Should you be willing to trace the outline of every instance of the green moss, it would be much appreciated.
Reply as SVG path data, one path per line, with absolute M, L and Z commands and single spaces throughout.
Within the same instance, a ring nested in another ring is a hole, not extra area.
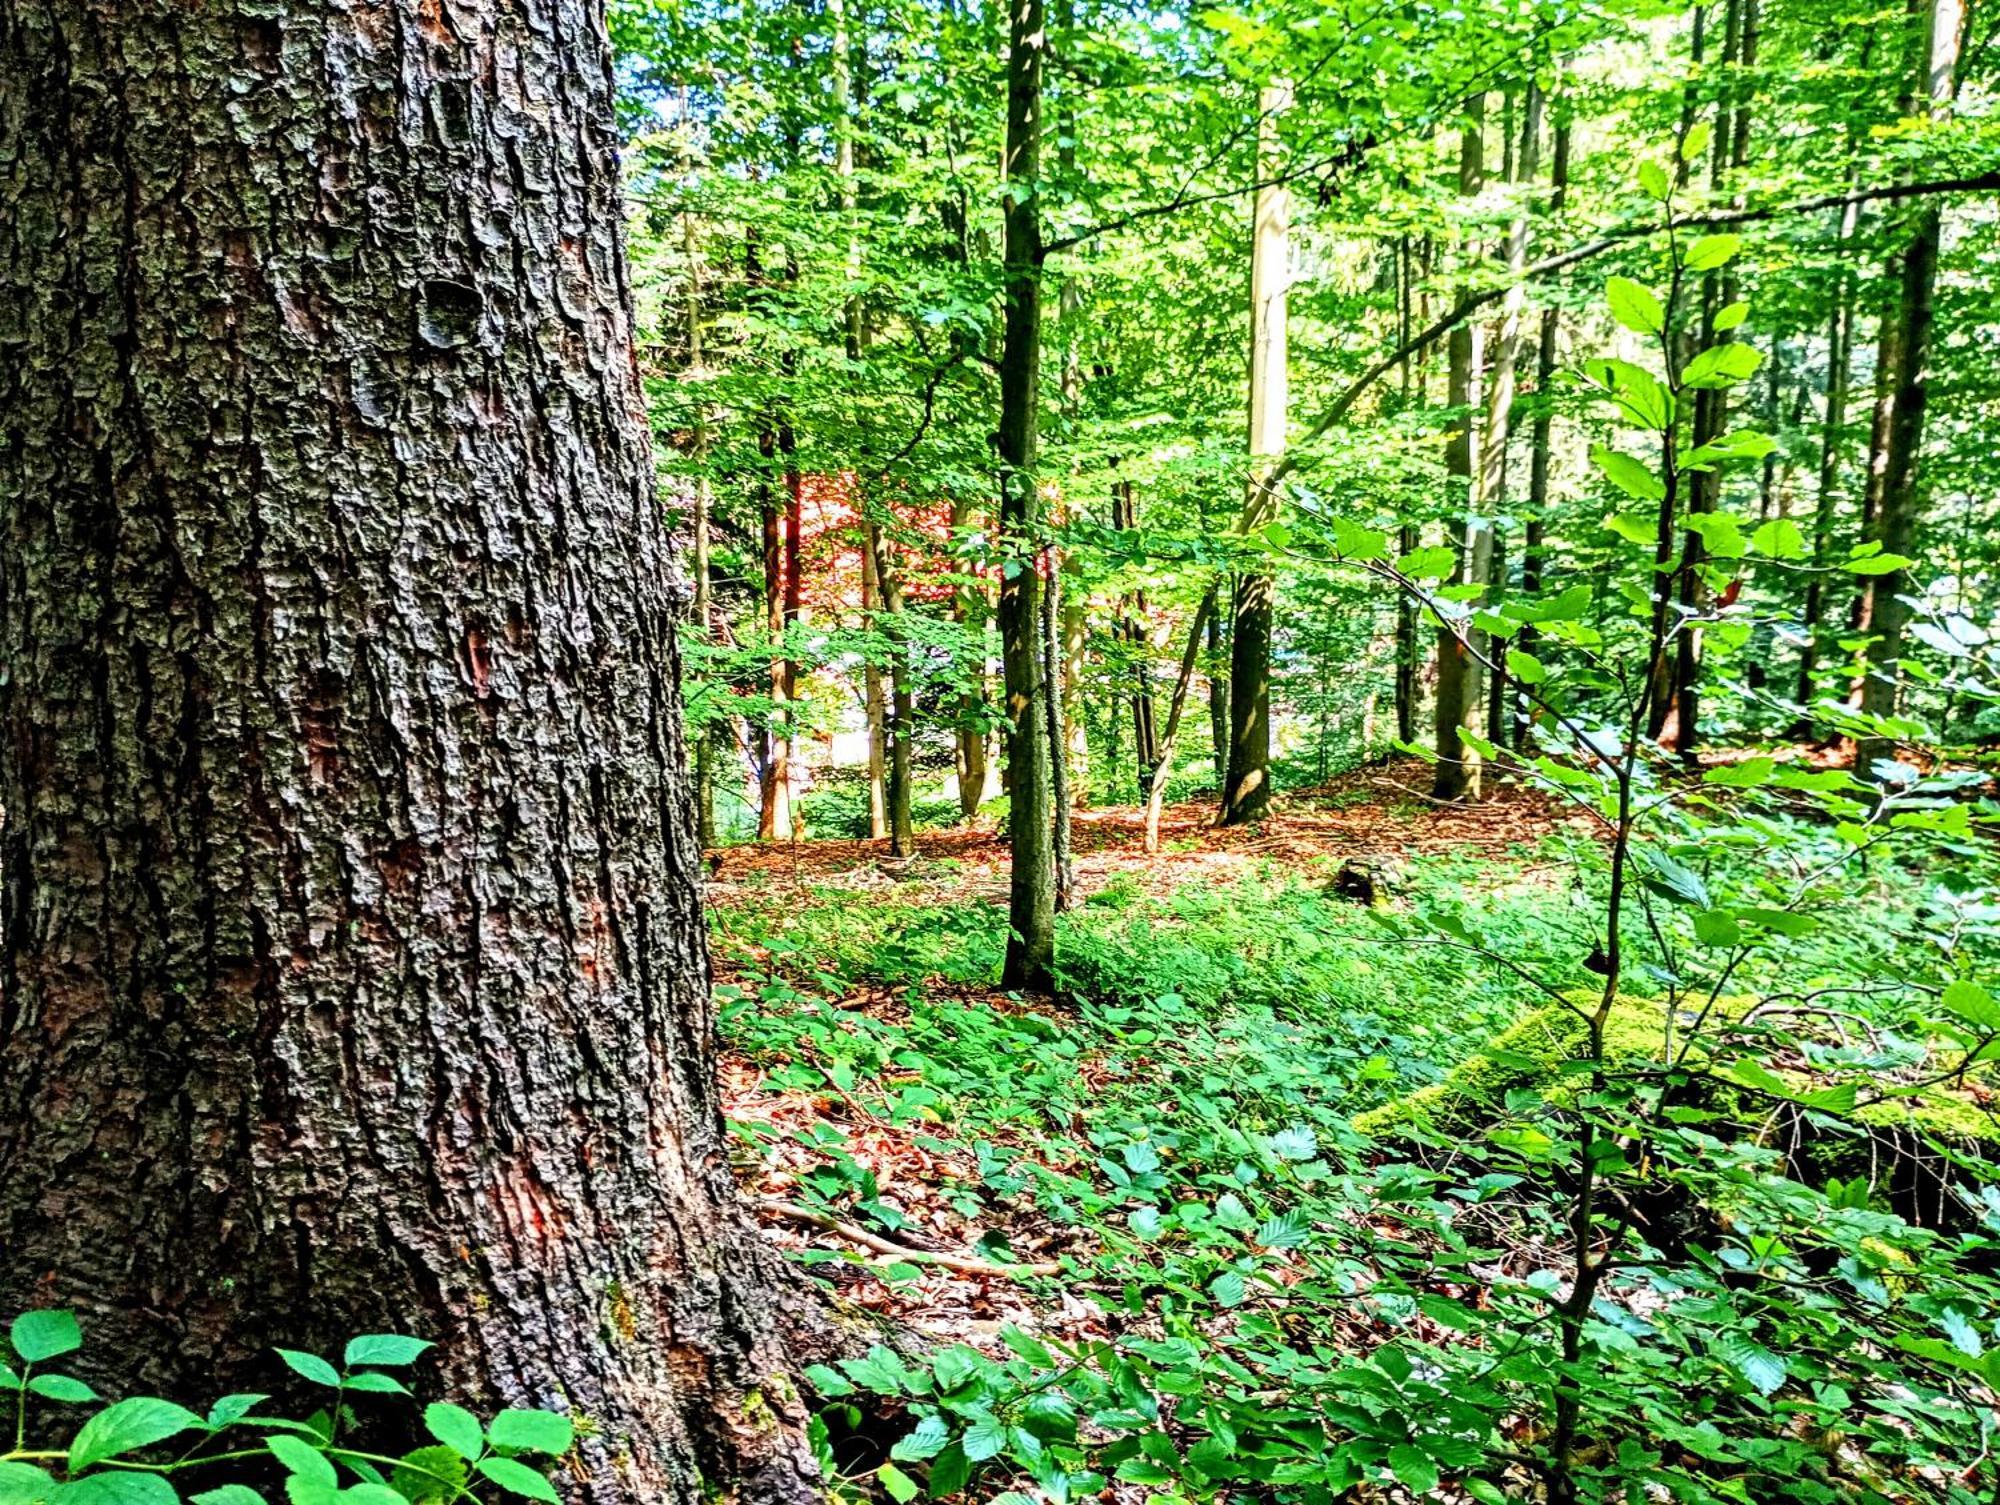
M 1573 1099 L 1582 1076 L 1562 1073 L 1564 1064 L 1582 1059 L 1589 1033 L 1582 1013 L 1596 1001 L 1581 998 L 1577 1009 L 1551 1004 L 1529 1013 L 1459 1065 L 1443 1081 L 1398 1098 L 1353 1120 L 1357 1131 L 1392 1140 L 1424 1131 L 1447 1135 L 1479 1135 L 1509 1116 L 1505 1101 L 1510 1092 L 1530 1091 L 1555 1107 Z M 1935 1138 L 1965 1142 L 2000 1142 L 2000 1128 L 1970 1093 L 1938 1083 L 1912 1095 L 1872 1104 L 1853 1115 L 1858 1122 L 1877 1128 L 1910 1130 Z M 1614 1068 L 1660 1059 L 1666 1036 L 1664 1005 L 1658 1000 L 1620 995 L 1605 1022 L 1605 1060 Z M 1707 1106 L 1726 1115 L 1741 1104 L 1745 1123 L 1754 1123 L 1763 1115 L 1745 1103 L 1738 1089 L 1720 1084 Z M 1746 997 L 1719 1000 L 1709 1022 L 1740 1017 L 1754 1002 Z M 1675 1027 L 1684 1030 L 1694 1023 L 1694 1014 L 1684 1010 Z

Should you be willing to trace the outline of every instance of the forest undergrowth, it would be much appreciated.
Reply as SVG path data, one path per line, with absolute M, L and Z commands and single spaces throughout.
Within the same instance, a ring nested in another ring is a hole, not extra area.
M 888 863 L 866 842 L 727 851 L 710 894 L 725 1053 L 723 1080 L 741 1179 L 776 1239 L 882 1336 L 869 1358 L 816 1372 L 825 1458 L 852 1494 L 993 1499 L 1014 1491 L 1203 1498 L 1246 1488 L 1283 1497 L 1528 1498 L 1538 1487 L 1529 1460 L 1548 1423 L 1535 1391 L 1551 1360 L 1533 1308 L 1562 1297 L 1562 1168 L 1544 1131 L 1583 1085 L 1562 1064 L 1575 1042 L 1523 1043 L 1550 1009 L 1524 970 L 1589 989 L 1602 848 L 1588 827 L 1531 790 L 1504 784 L 1485 803 L 1442 808 L 1416 794 L 1422 771 L 1390 763 L 1297 796 L 1258 829 L 1213 829 L 1198 805 L 1170 811 L 1160 855 L 1144 856 L 1134 810 L 1078 815 L 1082 903 L 1061 922 L 1058 994 L 1030 999 L 994 988 L 1005 943 L 1004 844 L 990 831 L 936 832 L 914 864 Z M 1953 1498 L 1985 1471 L 1961 1422 L 1900 1372 L 1870 1394 L 1869 1360 L 1931 1348 L 1986 1362 L 1971 1316 L 1988 1301 L 1977 1227 L 1940 1147 L 1879 1116 L 1862 1143 L 1817 1114 L 1684 1097 L 1677 1109 L 1692 1162 L 1633 1180 L 1643 1249 L 1593 1303 L 1589 1340 L 1620 1370 L 1578 1456 L 1603 1487 L 1690 1499 Z M 1832 922 L 1749 961 L 1735 985 L 1770 1000 L 1838 977 L 1879 1057 L 1895 1054 L 1888 1027 L 1866 1022 L 1871 982 L 1890 983 L 1935 916 L 1942 881 L 1882 864 L 1846 885 Z M 1932 1105 L 1971 1161 L 1982 1159 L 1989 1090 L 1975 1070 Z M 1432 1128 L 1411 1107 L 1442 1098 L 1459 1110 Z M 1500 1082 L 1467 1113 L 1464 1081 Z M 1715 856 L 1754 872 L 1759 852 Z

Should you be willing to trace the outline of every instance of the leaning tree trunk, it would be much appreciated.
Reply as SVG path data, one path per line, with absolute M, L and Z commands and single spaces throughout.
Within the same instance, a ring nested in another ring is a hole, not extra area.
M 720 1482 L 749 1498 L 807 1501 L 817 1492 L 773 1330 L 780 1286 L 730 1208 L 673 630 L 683 588 L 656 492 L 633 357 L 607 36 L 588 0 L 264 4 L 0 2 L 0 653 L 0 863 L 5 863 L 0 997 L 0 1310 L 59 1303 L 81 1310 L 98 1379 L 193 1397 L 271 1377 L 266 1348 L 390 1328 L 438 1339 L 445 1382 L 470 1397 L 550 1405 L 592 1417 L 580 1494 L 592 1502 L 693 1501 Z

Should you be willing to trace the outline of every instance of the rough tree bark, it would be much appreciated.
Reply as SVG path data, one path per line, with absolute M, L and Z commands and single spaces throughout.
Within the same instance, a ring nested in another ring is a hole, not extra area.
M 746 1499 L 808 1501 L 818 1494 L 774 1330 L 782 1287 L 732 1207 L 716 1092 L 692 805 L 676 684 L 680 576 L 653 474 L 633 356 L 607 36 L 591 0 L 402 0 L 376 5 L 43 1 L 0 9 L 0 660 L 0 850 L 5 903 L 0 972 L 0 1310 L 62 1302 L 83 1311 L 98 1379 L 192 1395 L 269 1375 L 264 1348 L 390 1328 L 437 1338 L 445 1382 L 469 1396 L 570 1409 L 593 1419 L 579 1495 L 593 1502 L 695 1501 L 721 1486 Z

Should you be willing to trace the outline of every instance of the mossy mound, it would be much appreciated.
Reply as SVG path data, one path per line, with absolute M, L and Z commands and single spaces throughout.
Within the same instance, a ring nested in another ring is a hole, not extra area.
M 1589 1034 L 1583 1015 L 1597 1000 L 1580 998 L 1575 1008 L 1552 1003 L 1530 1012 L 1452 1070 L 1444 1079 L 1355 1117 L 1354 1128 L 1371 1136 L 1394 1140 L 1428 1134 L 1453 1138 L 1481 1136 L 1510 1117 L 1508 1094 L 1528 1091 L 1555 1109 L 1574 1099 L 1585 1077 L 1564 1067 L 1581 1059 Z M 1912 1095 L 1871 1104 L 1853 1113 L 1854 1122 L 1872 1129 L 1909 1134 L 2000 1151 L 2000 1129 L 1973 1092 L 1955 1084 L 1933 1084 Z M 1615 1000 L 1605 1024 L 1606 1059 L 1612 1070 L 1661 1059 L 1669 1021 L 1661 1000 L 1621 995 Z M 1729 1118 L 1738 1115 L 1745 1130 L 1755 1129 L 1769 1113 L 1769 1099 L 1754 1098 L 1730 1082 L 1715 1078 L 1702 1106 Z M 1718 1001 L 1707 1023 L 1742 1019 L 1755 1000 L 1730 998 Z M 1677 1035 L 1697 1025 L 1696 1011 L 1684 1010 L 1672 1022 Z M 1803 1093 L 1823 1084 L 1797 1080 L 1799 1073 L 1781 1073 Z M 1867 1158 L 1867 1136 L 1857 1136 L 1855 1155 Z M 1697 1050 L 1688 1064 L 1698 1067 L 1703 1059 Z M 1823 1165 L 1832 1146 L 1821 1145 Z

